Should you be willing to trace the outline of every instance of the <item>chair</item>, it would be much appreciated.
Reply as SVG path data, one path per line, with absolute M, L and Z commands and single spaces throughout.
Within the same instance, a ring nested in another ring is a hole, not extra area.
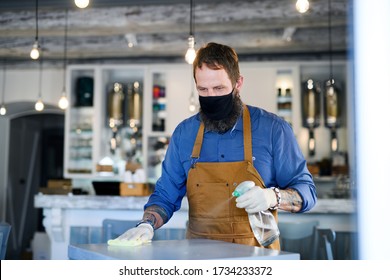
M 336 240 L 336 233 L 334 230 L 330 229 L 321 229 L 317 228 L 315 233 L 314 250 L 314 255 L 316 259 L 321 260 L 332 260 L 335 258 L 333 257 L 334 253 Z
M 7 249 L 8 240 L 11 228 L 11 225 L 7 223 L 3 222 L 0 222 L 0 260 L 4 260 L 5 258 L 6 253 Z
M 101 227 L 93 226 L 94 227 L 88 226 L 71 226 L 70 229 L 70 239 L 69 243 L 72 244 L 97 244 L 102 242 L 102 229 Z
M 154 235 L 153 240 L 182 240 L 186 239 L 186 229 L 182 228 L 161 228 L 157 230 L 156 230 Z
M 296 253 L 299 253 L 302 260 L 308 260 L 314 258 L 313 246 L 315 230 L 319 223 L 319 222 L 315 220 L 313 221 L 285 222 L 279 222 L 278 224 L 280 232 L 280 238 L 281 250 L 284 251 Z
M 116 238 L 123 233 L 129 229 L 135 227 L 139 221 L 126 220 L 105 219 L 103 222 L 103 242 L 107 242 L 108 240 Z M 155 231 L 154 235 L 153 240 L 176 240 L 185 239 L 186 233 L 186 229 L 178 228 L 160 228 Z

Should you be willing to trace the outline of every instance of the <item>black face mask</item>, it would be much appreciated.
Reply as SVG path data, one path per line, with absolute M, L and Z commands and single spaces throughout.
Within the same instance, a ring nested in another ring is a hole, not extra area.
M 231 112 L 233 108 L 233 93 L 234 89 L 233 88 L 232 92 L 226 95 L 218 96 L 209 96 L 207 97 L 199 96 L 199 101 L 202 112 L 210 119 L 213 120 L 221 120 L 227 118 Z

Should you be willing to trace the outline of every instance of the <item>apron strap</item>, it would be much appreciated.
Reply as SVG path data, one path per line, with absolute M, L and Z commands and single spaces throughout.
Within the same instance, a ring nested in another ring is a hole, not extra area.
M 244 149 L 244 155 L 245 161 L 249 162 L 253 164 L 252 153 L 252 144 L 251 127 L 250 114 L 248 109 L 246 105 L 244 103 L 243 118 L 243 129 Z
M 244 152 L 244 160 L 253 164 L 252 153 L 252 142 L 251 129 L 250 114 L 248 109 L 246 105 L 244 103 L 243 118 L 243 130 Z M 191 157 L 195 160 L 199 158 L 203 140 L 204 132 L 204 124 L 205 123 L 201 122 L 198 131 L 193 148 Z
M 202 122 L 201 121 L 200 125 L 194 145 L 191 157 L 194 159 L 198 159 L 200 157 L 200 153 L 203 140 L 204 132 L 204 123 Z

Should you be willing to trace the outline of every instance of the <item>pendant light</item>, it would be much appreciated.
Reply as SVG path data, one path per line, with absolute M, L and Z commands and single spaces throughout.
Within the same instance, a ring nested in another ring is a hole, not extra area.
M 195 113 L 196 110 L 195 95 L 192 89 L 191 92 L 189 103 L 190 103 L 189 106 L 189 110 L 191 113 Z
M 63 66 L 63 84 L 62 95 L 58 102 L 58 105 L 60 109 L 64 110 L 68 108 L 69 104 L 66 91 L 66 75 L 67 55 L 67 43 L 68 15 L 68 10 L 66 10 L 65 13 L 65 23 L 64 42 L 64 47 Z
M 38 99 L 36 103 L 35 104 L 35 110 L 39 112 L 43 110 L 44 108 L 44 104 L 42 100 L 42 66 L 42 60 L 41 58 L 39 65 L 39 86 Z
M 308 10 L 310 5 L 308 0 L 297 0 L 296 4 L 296 8 L 299 13 L 306 13 Z
M 338 144 L 337 133 L 336 131 L 340 124 L 339 113 L 340 115 L 339 108 L 339 95 L 340 93 L 338 88 L 336 87 L 335 82 L 333 75 L 332 47 L 331 9 L 331 0 L 328 0 L 328 28 L 329 50 L 329 79 L 325 81 L 325 87 L 324 102 L 325 106 L 324 110 L 325 116 L 325 123 L 327 127 L 331 130 L 331 150 L 333 153 L 338 151 Z
M 185 55 L 185 59 L 188 64 L 193 64 L 196 54 L 195 47 L 195 41 L 193 29 L 193 0 L 190 0 L 190 33 L 188 39 L 188 47 L 187 51 Z
M 2 91 L 2 95 L 0 111 L 0 115 L 4 115 L 6 114 L 5 99 L 5 94 L 6 76 L 6 64 L 4 60 L 3 67 L 3 76 Z
M 75 5 L 79 8 L 82 9 L 88 7 L 90 1 L 88 0 L 74 0 Z
M 35 13 L 36 28 L 35 41 L 34 43 L 31 51 L 30 54 L 31 59 L 36 60 L 38 59 L 40 55 L 40 51 L 39 50 L 40 48 L 38 38 L 38 0 L 36 0 L 36 15 Z

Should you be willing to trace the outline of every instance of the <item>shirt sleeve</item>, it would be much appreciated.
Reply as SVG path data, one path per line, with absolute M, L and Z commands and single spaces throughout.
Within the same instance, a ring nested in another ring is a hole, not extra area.
M 275 121 L 272 133 L 272 147 L 273 151 L 275 176 L 276 182 L 281 189 L 290 188 L 296 190 L 300 195 L 302 199 L 302 206 L 300 212 L 306 212 L 313 208 L 317 200 L 316 188 L 311 175 L 307 168 L 307 163 L 296 140 L 295 136 L 292 129 L 289 124 L 284 121 Z
M 171 137 L 165 157 L 162 163 L 162 176 L 157 180 L 154 191 L 145 205 L 144 209 L 152 205 L 157 205 L 163 208 L 166 212 L 169 220 L 172 216 L 174 212 L 180 209 L 182 200 L 186 192 L 186 172 L 182 160 L 183 156 L 182 147 L 183 143 L 187 143 L 183 137 L 187 137 L 185 133 L 182 133 L 183 129 L 182 130 L 183 125 L 179 125 L 175 130 Z

